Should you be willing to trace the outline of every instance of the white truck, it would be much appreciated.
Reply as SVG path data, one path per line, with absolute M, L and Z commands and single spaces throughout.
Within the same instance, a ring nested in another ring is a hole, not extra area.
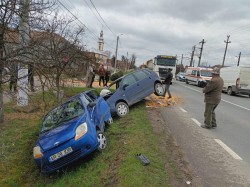
M 250 66 L 234 66 L 230 67 L 224 67 L 220 69 L 220 75 L 221 77 L 224 81 L 223 91 L 228 92 L 226 93 L 230 95 L 241 94 L 248 95 L 250 98 Z

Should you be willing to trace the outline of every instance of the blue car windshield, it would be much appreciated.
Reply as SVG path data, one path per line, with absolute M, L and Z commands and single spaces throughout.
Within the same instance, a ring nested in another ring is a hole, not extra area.
M 42 132 L 47 131 L 56 127 L 60 125 L 64 122 L 68 121 L 77 117 L 81 115 L 85 112 L 83 105 L 80 99 L 79 98 L 75 98 L 55 108 L 47 114 L 43 121 L 42 128 Z

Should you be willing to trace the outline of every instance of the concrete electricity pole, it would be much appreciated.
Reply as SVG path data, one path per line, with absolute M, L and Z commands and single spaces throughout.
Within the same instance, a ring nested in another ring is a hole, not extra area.
M 193 65 L 193 59 L 195 48 L 197 46 L 193 46 L 192 51 L 190 63 L 190 67 L 194 66 Z
M 202 56 L 203 46 L 205 42 L 204 39 L 200 42 L 198 42 L 202 44 L 200 50 L 201 48 L 199 57 L 198 68 L 200 66 L 201 56 Z
M 117 36 L 116 50 L 115 57 L 115 64 L 114 73 L 116 73 L 117 65 L 117 58 L 118 46 L 119 36 Z
M 222 66 L 223 68 L 224 66 L 225 58 L 227 50 L 228 44 L 229 43 L 231 43 L 231 41 L 229 41 L 229 39 L 230 35 L 227 36 L 227 41 L 224 40 L 224 41 L 226 44 L 226 46 L 223 59 Z
M 29 40 L 29 27 L 28 23 L 29 11 L 29 1 L 31 0 L 22 0 L 20 1 L 21 13 L 19 29 L 19 40 L 22 54 L 21 55 L 20 59 L 21 63 L 19 63 L 18 72 L 18 85 L 17 104 L 19 106 L 27 106 L 28 104 L 28 65 L 27 61 L 28 61 L 26 54 L 27 56 L 27 47 Z
M 239 66 L 241 54 L 241 53 L 240 51 L 238 59 L 237 66 Z

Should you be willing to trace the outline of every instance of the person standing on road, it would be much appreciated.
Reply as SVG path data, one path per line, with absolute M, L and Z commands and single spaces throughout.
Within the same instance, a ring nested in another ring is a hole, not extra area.
M 103 82 L 103 86 L 105 86 L 105 76 L 106 70 L 105 72 L 104 66 L 105 65 L 101 64 L 98 69 L 99 79 L 99 86 L 101 86 L 101 80 Z
M 168 93 L 168 98 L 171 98 L 172 97 L 170 91 L 170 86 L 172 83 L 173 75 L 171 71 L 173 70 L 170 68 L 168 68 L 168 70 L 166 74 L 165 81 L 164 79 L 165 87 L 165 91 L 164 95 L 165 97 L 167 91 Z
M 204 121 L 204 125 L 201 125 L 202 128 L 206 128 L 208 129 L 215 128 L 217 127 L 215 111 L 216 107 L 217 107 L 221 100 L 221 95 L 223 87 L 224 82 L 222 78 L 220 76 L 220 69 L 217 67 L 216 66 L 213 70 L 212 74 L 212 78 L 208 84 L 203 88 L 203 92 L 205 95 L 204 101 L 205 103 Z

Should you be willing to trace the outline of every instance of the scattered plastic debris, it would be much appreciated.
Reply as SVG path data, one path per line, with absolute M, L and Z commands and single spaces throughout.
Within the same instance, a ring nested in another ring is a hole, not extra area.
M 189 186 L 191 183 L 191 181 L 186 181 L 186 182 Z
M 136 154 L 137 159 L 141 162 L 141 164 L 145 166 L 149 164 L 150 162 L 150 160 L 144 155 L 140 154 Z

